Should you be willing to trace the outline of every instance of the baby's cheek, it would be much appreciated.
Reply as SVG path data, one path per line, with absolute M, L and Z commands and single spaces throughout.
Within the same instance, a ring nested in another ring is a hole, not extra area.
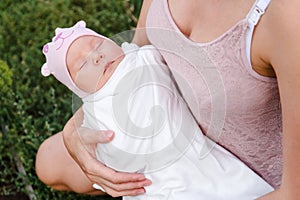
M 81 71 L 77 74 L 76 80 L 74 81 L 77 86 L 84 91 L 89 93 L 94 92 L 97 90 L 97 86 L 101 78 L 100 72 L 96 71 L 98 70 L 85 69 Z

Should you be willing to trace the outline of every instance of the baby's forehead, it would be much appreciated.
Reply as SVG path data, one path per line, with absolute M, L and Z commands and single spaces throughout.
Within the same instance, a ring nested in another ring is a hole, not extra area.
M 106 39 L 98 36 L 88 35 L 83 35 L 85 36 L 81 36 L 75 39 L 71 44 L 71 45 L 75 43 L 79 43 L 81 46 L 81 44 L 84 45 L 92 45 L 98 42 L 100 42 Z
M 89 52 L 90 52 L 96 48 L 99 44 L 100 43 L 104 41 L 105 39 L 100 37 L 87 35 L 86 36 L 82 36 L 77 38 L 72 42 L 68 48 L 68 50 L 66 56 L 68 57 L 69 52 L 74 51 L 78 53 L 76 54 L 83 54 L 83 55 Z
M 100 43 L 104 41 L 105 39 L 100 37 L 87 35 L 88 36 L 82 36 L 75 39 L 70 45 L 68 49 L 68 53 L 67 54 L 71 51 L 76 51 L 77 53 L 81 52 L 85 53 L 87 51 L 91 51 L 95 49 L 99 44 Z
M 71 69 L 69 68 L 74 68 L 75 66 L 80 65 L 85 61 L 90 53 L 94 51 L 99 44 L 100 43 L 101 43 L 106 39 L 96 36 L 85 35 L 77 38 L 71 43 L 66 54 L 66 64 L 69 71 Z

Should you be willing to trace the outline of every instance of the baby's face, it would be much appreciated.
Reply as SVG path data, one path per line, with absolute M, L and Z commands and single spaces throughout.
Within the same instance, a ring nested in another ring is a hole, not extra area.
M 67 53 L 66 63 L 71 77 L 77 87 L 86 92 L 92 93 L 100 89 L 107 81 L 110 77 L 112 73 L 111 66 L 117 59 L 123 56 L 123 51 L 117 44 L 112 41 L 102 38 L 94 36 L 82 36 L 77 39 L 71 44 Z

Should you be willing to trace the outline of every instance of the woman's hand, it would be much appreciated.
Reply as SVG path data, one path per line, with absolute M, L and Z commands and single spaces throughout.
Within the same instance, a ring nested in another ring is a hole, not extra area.
M 91 182 L 97 184 L 103 188 L 105 192 L 114 197 L 121 196 L 132 196 L 140 194 L 145 193 L 144 187 L 151 184 L 151 181 L 145 178 L 144 174 L 125 173 L 117 172 L 107 167 L 96 159 L 95 151 L 97 143 L 106 143 L 112 140 L 114 135 L 112 131 L 97 131 L 86 128 L 80 127 L 82 123 L 83 119 L 83 112 L 81 108 L 80 108 L 67 123 L 64 128 L 63 133 L 63 139 L 66 147 L 68 151 L 73 158 Z

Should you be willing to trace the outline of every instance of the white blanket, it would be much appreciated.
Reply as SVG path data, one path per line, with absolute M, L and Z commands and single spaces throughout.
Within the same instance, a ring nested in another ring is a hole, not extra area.
M 153 46 L 146 46 L 138 48 L 135 44 L 122 44 L 126 55 L 106 85 L 95 93 L 83 99 L 84 121 L 83 126 L 101 130 L 112 130 L 116 133 L 113 141 L 107 144 L 98 144 L 96 153 L 97 158 L 108 166 L 118 171 L 143 173 L 153 182 L 151 186 L 146 187 L 146 194 L 133 197 L 124 197 L 124 199 L 159 200 L 169 199 L 174 200 L 197 200 L 201 199 L 208 200 L 252 200 L 273 190 L 273 188 L 233 155 L 203 135 L 197 124 L 179 93 L 168 69 L 158 51 Z

